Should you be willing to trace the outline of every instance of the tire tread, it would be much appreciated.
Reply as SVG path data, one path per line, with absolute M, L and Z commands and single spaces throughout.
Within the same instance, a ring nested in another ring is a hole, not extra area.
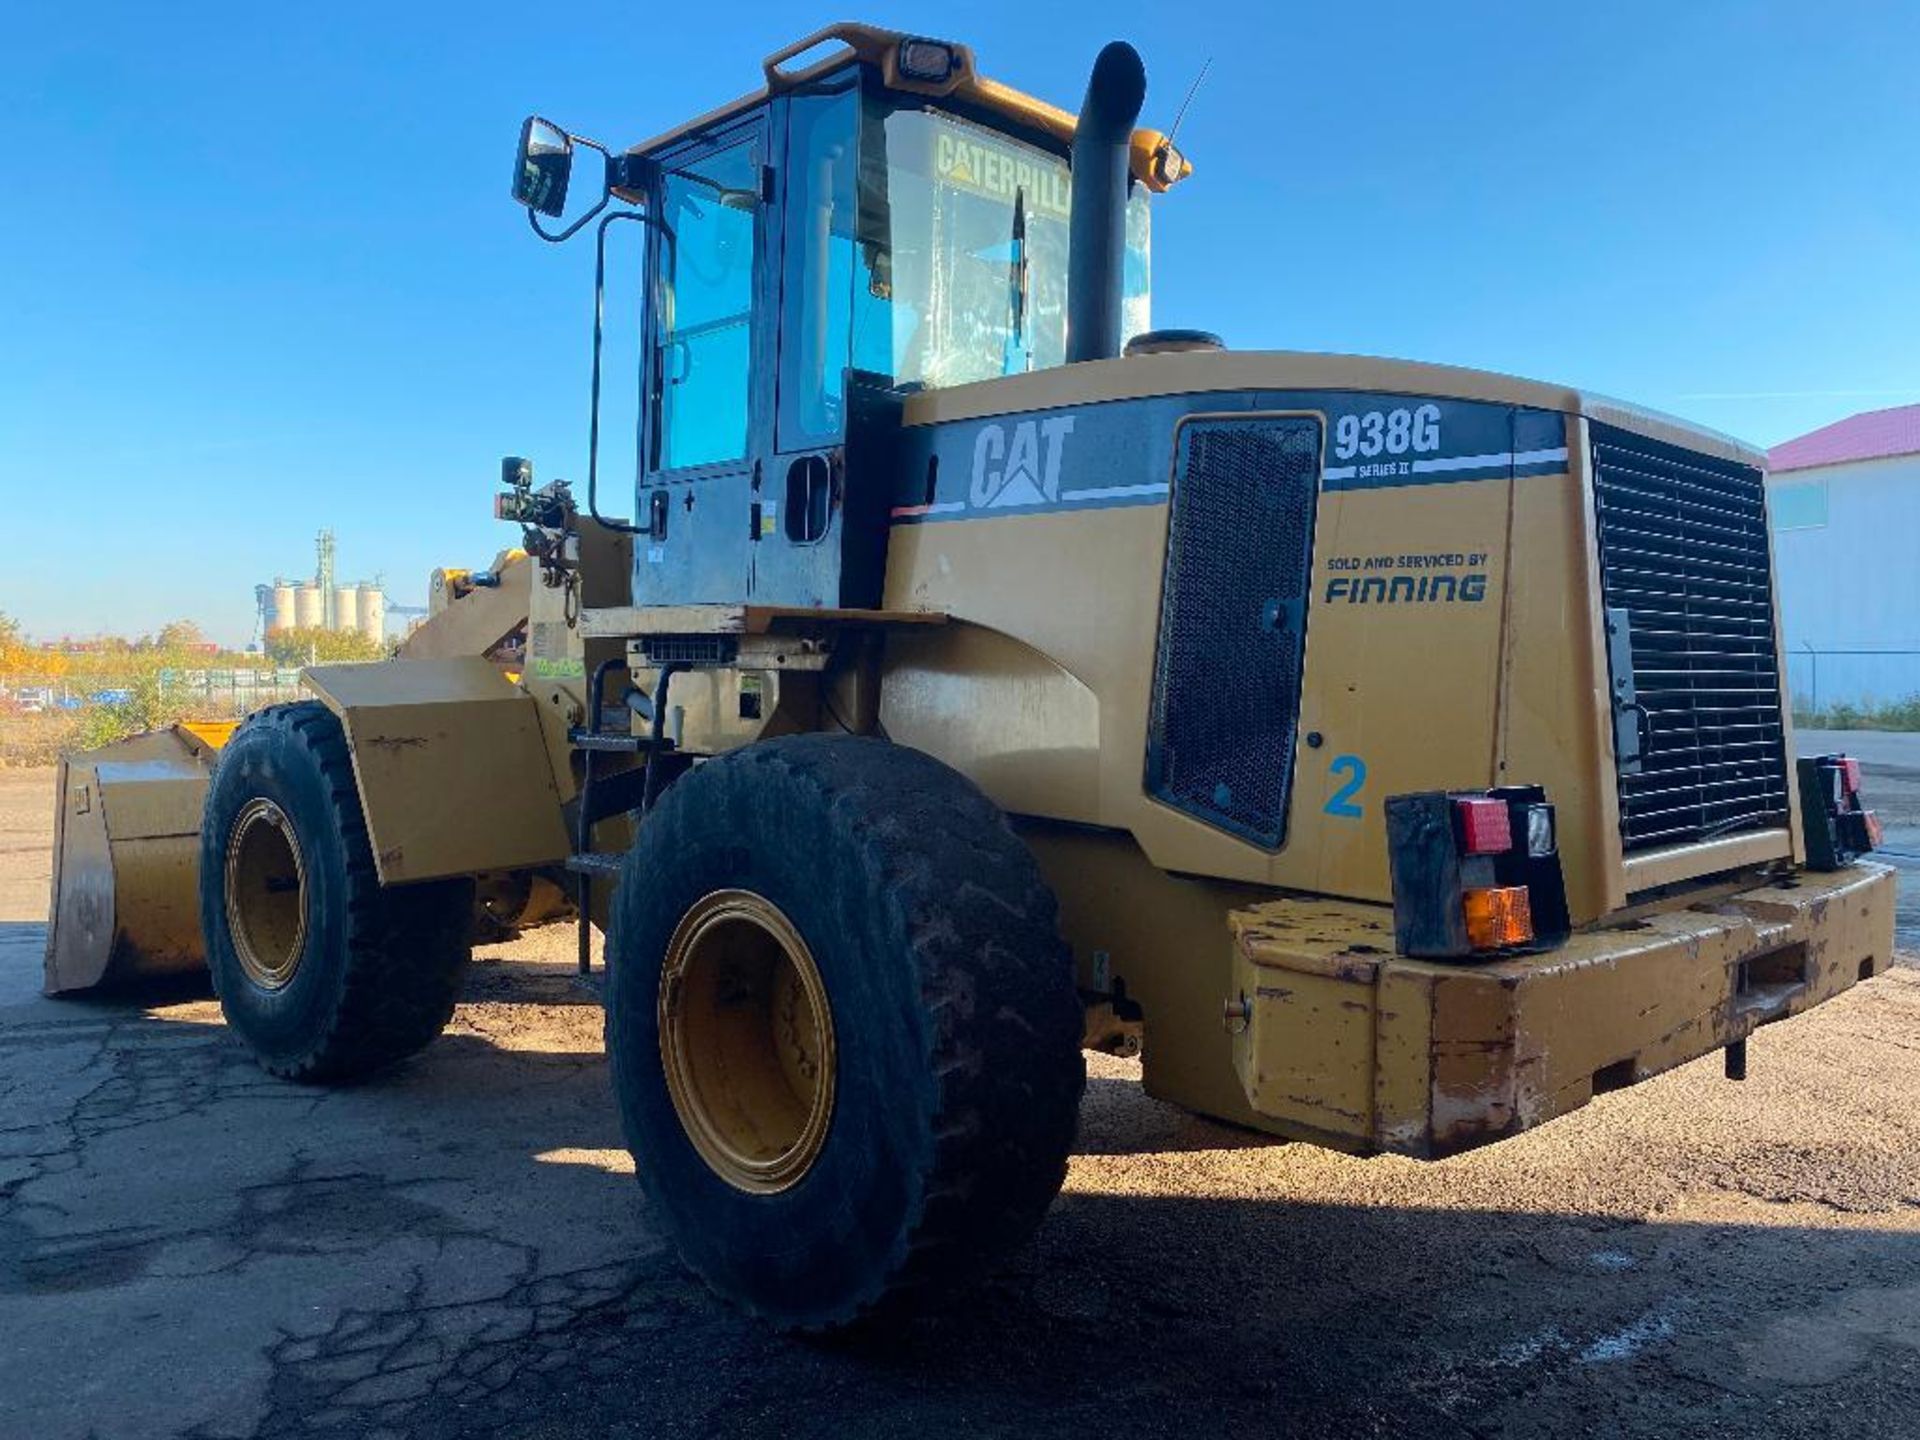
M 472 884 L 458 879 L 385 889 L 380 884 L 343 728 L 335 715 L 320 701 L 301 701 L 257 711 L 241 728 L 280 730 L 285 744 L 298 746 L 322 779 L 346 859 L 347 954 L 339 998 L 325 1023 L 299 1054 L 288 1059 L 258 1055 L 262 1067 L 280 1078 L 315 1084 L 349 1083 L 377 1074 L 424 1047 L 442 1031 L 454 1012 L 471 953 Z
M 871 894 L 899 907 L 929 1039 L 928 1063 L 937 1091 L 930 1156 L 917 1182 L 919 1203 L 896 1241 L 892 1262 L 870 1291 L 803 1322 L 767 1316 L 801 1330 L 832 1330 L 910 1305 L 918 1295 L 965 1280 L 1024 1240 L 1038 1224 L 1063 1183 L 1086 1076 L 1080 1045 L 1083 1017 L 1067 948 L 1059 936 L 1057 902 L 1030 853 L 997 806 L 960 773 L 920 752 L 876 739 L 809 733 L 760 742 L 710 763 L 774 772 L 813 791 L 851 836 Z M 677 786 L 662 798 L 662 810 L 697 801 L 698 786 Z

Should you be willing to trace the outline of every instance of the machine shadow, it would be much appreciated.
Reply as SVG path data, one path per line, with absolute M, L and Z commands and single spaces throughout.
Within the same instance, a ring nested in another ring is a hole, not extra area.
M 1098 1174 L 1077 1173 L 1034 1239 L 993 1274 L 925 1310 L 824 1339 L 782 1337 L 716 1301 L 662 1249 L 634 1261 L 633 1288 L 599 1323 L 608 1336 L 591 1369 L 569 1369 L 541 1403 L 557 1435 L 598 1434 L 625 1423 L 650 1436 L 756 1432 L 739 1417 L 785 1415 L 781 1434 L 1204 1433 L 1455 1436 L 1468 1433 L 1564 1433 L 1575 1416 L 1601 1416 L 1594 1433 L 1688 1433 L 1723 1424 L 1765 1431 L 1782 1409 L 1820 1405 L 1808 1368 L 1842 1375 L 1874 1353 L 1876 1308 L 1920 1298 L 1920 1234 L 1861 1227 L 1641 1221 L 1543 1210 L 1314 1202 L 1262 1194 L 1261 1167 L 1285 1171 L 1292 1148 L 1262 1135 L 1192 1117 L 1148 1097 L 1132 1077 L 1091 1075 L 1075 1154 L 1089 1158 L 1235 1150 L 1247 1194 L 1104 1193 Z M 619 1129 L 598 1055 L 566 1055 L 569 1132 L 538 1129 L 513 1148 L 523 1158 L 550 1144 L 618 1148 Z M 613 1191 L 638 1245 L 652 1234 L 632 1177 L 575 1168 L 568 1183 Z M 420 1061 L 417 1083 L 499 1053 L 480 1035 L 451 1035 Z M 417 1416 L 421 1434 L 459 1433 L 460 1412 L 429 1405 Z M 1811 1356 L 1792 1338 L 1809 1325 L 1835 1333 L 1828 1354 Z M 552 982 L 532 966 L 503 974 L 503 991 Z M 1151 1183 L 1179 1189 L 1181 1162 L 1172 1158 Z M 1920 1318 L 1907 1341 L 1920 1349 Z
M 47 924 L 42 921 L 0 920 L 0 956 L 15 957 L 30 956 L 37 963 L 44 953 Z
M 1918 1293 L 1920 1236 L 1867 1231 L 1652 1223 L 1609 1226 L 1577 1217 L 1470 1209 L 1380 1208 L 1244 1198 L 1068 1194 L 1014 1268 L 936 1315 L 821 1352 L 822 1383 L 857 1380 L 875 1409 L 926 1407 L 929 1382 L 945 1402 L 928 1420 L 993 1430 L 1011 1413 L 1053 1433 L 1096 1429 L 1123 1414 L 1128 1432 L 1375 1434 L 1627 1433 L 1593 1417 L 1632 1409 L 1635 1390 L 1660 1386 L 1664 1434 L 1699 1433 L 1749 1411 L 1763 1432 L 1768 1408 L 1823 1367 L 1836 1377 L 1863 1362 L 1878 1334 L 1832 1285 L 1863 1286 L 1869 1299 Z M 1791 1350 L 1790 1337 L 1830 1324 L 1850 1354 L 1844 1361 Z
M 475 958 L 461 994 L 461 1003 L 501 1002 L 547 1006 L 597 1006 L 600 1002 L 596 992 L 580 982 L 575 972 L 547 963 L 481 955 Z M 82 1007 L 117 1008 L 155 1008 L 216 997 L 209 972 L 203 969 L 176 974 L 131 976 L 110 980 L 89 990 L 73 992 L 53 998 Z M 43 922 L 0 921 L 0 955 L 13 951 L 24 957 L 30 952 L 36 966 L 45 944 L 46 927 Z
M 102 1009 L 168 1005 L 212 996 L 210 976 L 203 970 L 175 974 L 118 977 L 92 989 L 55 997 L 61 1002 Z M 49 925 L 46 921 L 0 920 L 0 963 L 6 966 L 19 991 L 40 995 Z
M 477 954 L 465 981 L 461 997 L 463 1005 L 492 1002 L 568 1007 L 598 1007 L 601 1003 L 597 988 L 583 980 L 574 968 L 547 962 Z M 596 963 L 594 979 L 598 981 L 603 973 Z

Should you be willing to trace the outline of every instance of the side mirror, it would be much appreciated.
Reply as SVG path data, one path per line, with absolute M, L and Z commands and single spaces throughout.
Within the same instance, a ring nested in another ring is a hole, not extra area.
M 528 209 L 550 217 L 560 217 L 565 207 L 572 161 L 573 138 L 557 126 L 539 117 L 529 117 L 522 126 L 511 189 L 513 198 Z

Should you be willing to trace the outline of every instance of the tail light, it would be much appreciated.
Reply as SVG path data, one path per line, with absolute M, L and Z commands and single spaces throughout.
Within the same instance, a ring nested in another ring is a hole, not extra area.
M 1466 890 L 1463 898 L 1466 927 L 1469 942 L 1475 950 L 1491 950 L 1528 944 L 1535 939 L 1529 893 L 1526 886 L 1496 886 Z
M 1491 797 L 1477 796 L 1456 798 L 1454 802 L 1454 813 L 1460 832 L 1460 848 L 1463 854 L 1474 856 L 1502 854 L 1512 848 L 1512 827 L 1510 813 L 1505 802 Z
M 1549 949 L 1565 941 L 1570 927 L 1556 837 L 1554 809 L 1539 786 L 1511 786 L 1476 792 L 1427 792 L 1389 797 L 1386 806 L 1397 949 L 1404 955 L 1440 959 L 1464 959 L 1507 951 Z
M 1840 869 L 1877 848 L 1882 841 L 1882 829 L 1875 813 L 1864 806 L 1861 794 L 1862 769 L 1858 758 L 1842 755 L 1830 755 L 1814 758 L 1801 758 L 1797 763 L 1808 868 L 1824 871 Z

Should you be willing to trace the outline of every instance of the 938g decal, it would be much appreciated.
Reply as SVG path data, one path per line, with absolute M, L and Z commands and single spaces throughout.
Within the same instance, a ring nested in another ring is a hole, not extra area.
M 1409 453 L 1430 454 L 1441 449 L 1441 407 L 1433 403 L 1424 403 L 1410 409 L 1405 407 L 1345 414 L 1335 422 L 1332 452 L 1336 459 L 1372 458 L 1384 454 L 1398 456 Z
M 1567 458 L 1564 418 L 1558 414 L 1476 402 L 1406 400 L 1398 405 L 1378 395 L 1343 396 L 1329 404 L 1330 439 L 1322 481 L 1328 490 L 1504 478 L 1564 471 Z

